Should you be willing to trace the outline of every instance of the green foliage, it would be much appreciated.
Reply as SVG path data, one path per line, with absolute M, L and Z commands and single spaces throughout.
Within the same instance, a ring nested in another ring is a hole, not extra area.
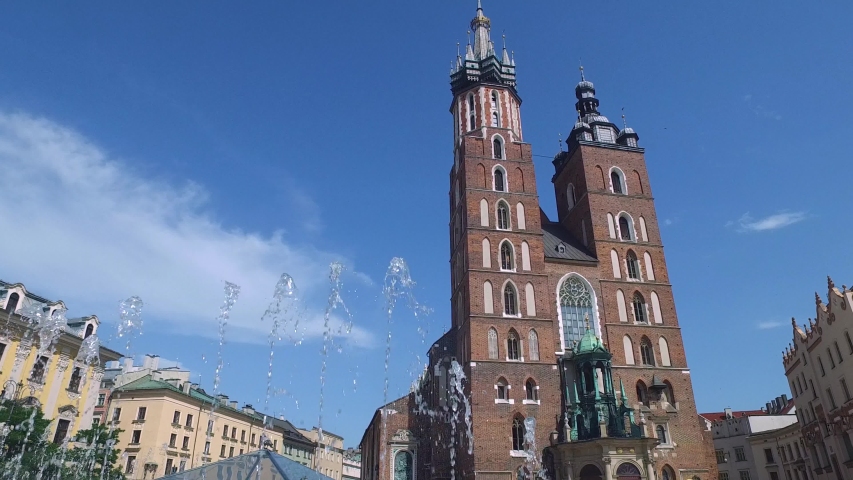
M 51 421 L 44 418 L 44 414 L 39 407 L 26 405 L 8 400 L 0 400 L 0 442 L 0 480 L 29 480 L 33 479 L 52 480 L 126 480 L 120 468 L 115 467 L 121 450 L 108 448 L 116 443 L 121 430 L 110 431 L 102 425 L 78 432 L 75 439 L 63 445 L 57 445 L 52 442 L 50 427 Z

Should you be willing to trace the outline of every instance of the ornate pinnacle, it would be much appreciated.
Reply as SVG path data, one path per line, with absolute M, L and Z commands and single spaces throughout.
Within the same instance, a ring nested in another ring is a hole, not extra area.
M 830 290 L 831 290 L 836 287 L 833 281 L 830 276 L 827 276 L 828 288 Z
M 822 302 L 821 299 L 820 295 L 816 292 L 815 293 L 815 299 L 816 305 L 821 305 Z M 830 288 L 832 288 L 831 286 Z

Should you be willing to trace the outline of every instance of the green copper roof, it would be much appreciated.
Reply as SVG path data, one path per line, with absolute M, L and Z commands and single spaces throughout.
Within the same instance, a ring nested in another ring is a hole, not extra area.
M 580 355 L 599 352 L 607 353 L 603 343 L 599 337 L 595 333 L 588 325 L 586 331 L 580 341 L 576 351 L 576 355 Z

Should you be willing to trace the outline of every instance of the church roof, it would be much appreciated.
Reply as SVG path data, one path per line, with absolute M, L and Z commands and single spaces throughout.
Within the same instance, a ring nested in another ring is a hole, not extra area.
M 549 222 L 543 213 L 542 218 L 543 242 L 544 246 L 545 257 L 552 259 L 577 261 L 586 262 L 598 262 L 593 254 L 588 252 L 561 224 Z

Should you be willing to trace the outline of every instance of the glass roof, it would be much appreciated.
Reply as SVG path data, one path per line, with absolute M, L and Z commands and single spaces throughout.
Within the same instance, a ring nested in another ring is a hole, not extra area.
M 315 471 L 299 463 L 272 452 L 264 450 L 254 452 L 226 459 L 174 474 L 161 477 L 161 480 L 316 480 L 331 480 L 330 478 Z

